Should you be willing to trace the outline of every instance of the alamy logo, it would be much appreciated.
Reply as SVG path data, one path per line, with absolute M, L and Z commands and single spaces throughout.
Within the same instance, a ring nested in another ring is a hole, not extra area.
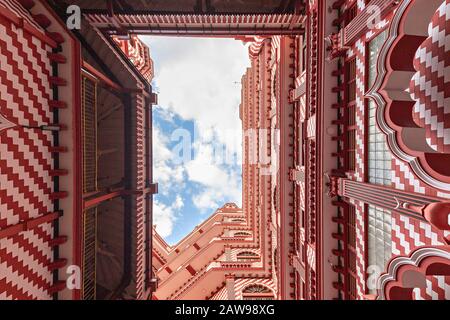
M 367 26 L 369 30 L 372 30 L 377 28 L 381 21 L 381 10 L 379 6 L 375 5 L 369 5 L 367 8 L 367 13 L 370 15 L 367 21 Z
M 79 6 L 75 5 L 70 5 L 69 7 L 68 5 L 66 12 L 68 15 L 68 17 L 66 21 L 67 28 L 70 30 L 80 30 L 81 28 L 81 10 Z
M 367 288 L 370 290 L 374 290 L 379 289 L 378 286 L 378 280 L 382 272 L 381 268 L 379 266 L 375 265 L 371 265 L 367 267 L 367 272 L 369 275 L 367 279 Z
M 80 289 L 81 287 L 81 269 L 79 266 L 75 265 L 69 265 L 66 270 L 66 275 L 67 273 L 68 277 L 66 281 L 66 285 L 67 289 L 71 290 Z

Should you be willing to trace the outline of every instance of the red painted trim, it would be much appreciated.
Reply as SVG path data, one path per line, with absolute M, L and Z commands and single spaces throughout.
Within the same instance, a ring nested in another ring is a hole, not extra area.
M 61 153 L 68 152 L 68 148 L 63 146 L 59 146 L 57 147 L 51 146 L 53 147 L 49 147 L 49 152 L 56 153 Z
M 64 176 L 68 175 L 68 170 L 66 169 L 61 169 L 57 170 L 52 170 L 49 172 L 49 176 L 53 177 L 60 176 Z
M 58 281 L 58 282 L 52 285 L 48 290 L 49 294 L 52 295 L 55 293 L 62 291 L 66 289 L 66 281 Z
M 40 26 L 44 29 L 47 29 L 51 24 L 51 20 L 44 14 L 34 14 L 36 15 L 32 15 L 33 20 Z
M 0 7 L 0 16 L 1 16 L 8 20 L 18 28 L 22 29 L 26 32 L 37 38 L 46 44 L 53 48 L 57 48 L 57 43 L 40 30 L 35 27 L 25 20 L 17 15 L 6 7 Z
M 73 190 L 72 188 L 73 200 L 72 205 L 73 209 L 72 213 L 73 217 L 72 233 L 73 243 L 72 251 L 73 259 L 72 264 L 81 266 L 81 235 L 82 201 L 82 158 L 81 135 L 81 114 L 80 110 L 81 104 L 81 48 L 78 41 L 66 27 L 66 25 L 49 5 L 46 1 L 42 1 L 41 4 L 54 19 L 58 22 L 58 26 L 63 29 L 70 43 L 65 45 L 68 45 L 66 57 L 70 51 L 72 58 L 70 64 L 72 69 L 70 82 L 73 87 L 72 94 L 70 98 L 72 106 L 72 125 L 73 129 L 72 136 L 72 146 L 70 146 L 74 153 L 72 161 L 73 175 Z M 56 42 L 62 43 L 63 39 L 60 33 L 52 32 L 47 33 L 54 37 L 56 41 L 51 40 L 56 48 Z M 81 299 L 81 290 L 75 289 L 72 293 L 72 299 L 77 300 Z M 68 152 L 68 147 L 53 148 L 52 152 Z M 63 290 L 67 287 L 64 280 L 60 290 L 57 283 L 54 287 L 57 291 Z M 54 242 L 63 241 L 66 236 L 60 236 Z
M 303 32 L 302 28 L 296 28 L 291 30 L 278 28 L 264 28 L 264 29 L 252 27 L 240 28 L 234 27 L 230 27 L 212 30 L 204 27 L 190 27 L 186 29 L 177 27 L 166 27 L 159 29 L 151 28 L 144 26 L 130 26 L 127 31 L 131 34 L 135 34 L 157 36 L 172 36 L 195 37 L 228 38 L 235 38 L 237 34 L 245 36 L 250 34 L 270 37 L 275 35 L 292 36 Z M 107 27 L 99 27 L 99 30 L 105 34 L 113 34 L 116 30 L 115 28 Z
M 369 290 L 367 286 L 368 280 L 369 275 L 367 271 L 369 259 L 368 233 L 369 235 L 368 228 L 368 215 L 369 205 L 365 202 L 363 207 L 364 209 L 363 215 L 364 217 L 363 225 L 364 223 L 364 264 L 365 270 L 363 270 L 365 283 L 364 290 L 364 294 L 368 294 Z
M 53 213 L 45 214 L 45 215 L 27 220 L 15 225 L 9 226 L 0 230 L 0 239 L 10 237 L 18 234 L 24 231 L 30 230 L 37 227 L 42 224 L 52 222 L 60 217 L 60 212 L 55 212 Z
M 8 227 L 1 230 L 0 231 L 0 239 L 7 238 L 17 234 L 25 230 L 25 226 L 24 223 L 20 223 L 20 224 Z
M 67 103 L 63 101 L 59 101 L 51 100 L 47 103 L 49 103 L 49 107 L 52 109 L 66 109 L 67 107 Z
M 57 200 L 66 198 L 68 196 L 68 192 L 64 191 L 60 191 L 62 192 L 55 192 L 50 194 L 49 197 L 50 200 Z
M 51 272 L 57 269 L 60 269 L 66 266 L 67 264 L 67 259 L 59 259 L 53 262 L 48 264 L 47 266 Z
M 368 118 L 369 103 L 368 99 L 363 99 L 364 107 L 364 120 L 363 118 L 364 127 L 363 131 L 364 135 L 364 144 L 363 167 L 364 173 L 363 177 L 363 181 L 367 183 L 369 182 L 369 164 L 368 166 L 369 159 L 368 155 L 369 151 L 369 116 Z M 368 204 L 364 203 L 363 207 L 364 211 L 363 214 L 364 219 L 363 223 L 364 229 L 364 236 L 363 234 L 364 242 L 364 271 L 363 269 L 365 283 L 367 285 L 369 276 L 367 272 L 369 257 L 368 234 Z M 370 41 L 366 41 L 364 44 L 365 55 L 364 62 L 365 75 L 364 76 L 364 86 L 366 92 L 368 87 L 369 81 L 369 45 Z M 368 288 L 365 284 L 364 289 L 364 294 L 368 294 Z M 356 227 L 355 225 L 355 240 L 356 238 Z M 376 37 L 380 33 L 377 33 Z
M 135 94 L 140 94 L 144 96 L 146 98 L 151 99 L 152 97 L 150 93 L 145 89 L 135 88 L 122 88 L 122 92 L 124 93 Z
M 57 32 L 46 32 L 47 36 L 51 38 L 53 40 L 58 44 L 61 44 L 65 42 L 64 36 Z
M 111 80 L 111 79 L 91 65 L 87 62 L 83 60 L 82 62 L 82 66 L 86 71 L 94 76 L 103 83 L 105 84 L 114 90 L 122 92 L 123 88 L 118 84 Z
M 81 128 L 81 48 L 79 43 L 75 40 L 73 41 L 72 52 L 73 57 L 72 64 L 72 77 L 71 81 L 73 84 L 72 110 L 73 142 L 73 148 L 74 152 L 73 163 L 74 172 L 73 189 L 73 263 L 76 265 L 81 266 L 82 256 L 82 201 L 82 161 L 83 157 L 82 153 Z M 73 300 L 81 300 L 81 289 L 77 289 L 73 291 Z
M 22 18 L 17 16 L 16 13 L 15 13 L 11 11 L 7 8 L 2 6 L 0 6 L 0 16 L 1 16 L 9 21 L 15 25 L 20 27 L 23 26 L 23 20 Z
M 325 3 L 323 1 L 319 1 L 318 8 L 318 17 L 324 17 L 318 19 L 319 24 L 318 27 L 318 63 L 317 67 L 319 71 L 317 77 L 317 90 L 318 94 L 317 101 L 317 106 L 323 106 L 317 108 L 316 125 L 317 126 L 316 133 L 320 138 L 320 142 L 315 146 L 321 155 L 324 137 L 322 129 L 323 110 L 324 106 L 322 105 L 323 95 L 322 83 L 323 74 L 324 50 L 324 34 L 325 15 L 324 7 Z M 323 281 L 322 277 L 323 273 L 322 248 L 323 232 L 322 217 L 324 213 L 322 204 L 317 207 L 317 220 L 316 225 L 318 226 L 317 230 L 316 255 L 316 296 L 318 300 L 323 298 L 322 290 L 323 292 Z M 323 189 L 324 184 L 323 181 L 323 176 L 322 166 L 323 168 L 322 157 L 318 157 L 315 159 L 320 159 L 316 166 L 316 189 L 317 187 L 316 199 L 320 199 L 320 203 L 325 195 Z
M 67 236 L 59 236 L 59 237 L 51 239 L 49 242 L 49 244 L 51 247 L 58 246 L 67 242 L 68 238 Z
M 190 265 L 187 265 L 186 268 L 187 271 L 193 276 L 197 273 L 194 268 Z
M 279 192 L 280 196 L 278 201 L 280 202 L 279 215 L 280 213 L 280 248 L 279 252 L 280 260 L 280 291 L 282 299 L 286 299 L 285 292 L 285 285 L 284 285 L 286 274 L 285 269 L 288 265 L 285 260 L 285 253 L 286 255 L 284 236 L 283 231 L 284 227 L 285 215 L 286 212 L 285 207 L 285 202 L 281 200 L 284 194 L 284 179 L 282 178 L 278 180 L 278 176 L 276 180 L 280 181 L 279 188 Z M 279 174 L 283 174 L 285 165 L 284 148 L 287 148 L 286 137 L 284 133 L 284 121 L 280 114 L 281 112 L 277 110 L 277 115 L 279 119 L 280 139 L 280 147 L 279 145 L 280 153 L 280 157 Z M 280 70 L 284 65 L 284 52 L 281 52 L 284 47 L 285 41 L 284 37 L 280 39 L 280 65 L 277 69 L 277 74 L 274 76 L 279 78 L 279 83 L 280 91 L 284 86 L 284 78 L 279 76 Z M 280 94 L 276 87 L 277 100 L 281 99 L 280 98 Z M 279 102 L 278 104 L 277 104 L 280 109 Z
M 153 251 L 152 256 L 153 257 L 157 259 L 160 263 L 164 265 L 165 263 L 159 256 L 158 254 L 157 254 L 152 250 Z
M 26 230 L 29 230 L 35 228 L 40 225 L 46 223 L 53 221 L 57 219 L 61 216 L 61 213 L 59 212 L 53 212 L 55 213 L 51 213 L 44 215 L 44 216 L 32 219 L 25 222 L 25 226 Z
M 305 124 L 304 127 L 303 134 L 304 142 L 305 180 L 305 190 L 304 188 L 305 202 L 304 204 L 305 208 L 304 222 L 305 228 L 305 240 L 303 244 L 303 256 L 305 256 L 306 248 L 310 238 L 309 232 L 310 216 L 308 208 L 310 207 L 311 198 L 309 197 L 310 189 L 309 183 L 310 179 L 309 175 L 310 159 L 310 142 L 308 137 L 305 133 L 307 132 Z M 307 26 L 307 31 L 304 38 L 307 40 L 306 49 L 307 55 L 305 59 L 305 71 L 307 76 L 306 83 L 308 84 L 308 80 L 310 79 L 311 65 L 311 33 L 310 29 L 312 24 L 310 13 L 309 11 L 305 23 Z M 311 109 L 310 100 L 311 102 L 310 89 L 310 85 L 307 84 L 305 95 L 306 100 L 305 105 L 305 118 L 303 123 L 306 124 L 310 116 Z M 304 283 L 305 283 L 303 295 L 307 299 L 309 298 L 308 293 L 310 292 L 309 279 L 309 269 L 307 259 L 305 259 L 305 270 Z
M 28 10 L 30 9 L 35 5 L 34 0 L 18 0 L 23 7 Z
M 84 210 L 85 210 L 101 203 L 108 200 L 114 199 L 114 198 L 128 194 L 129 193 L 124 190 L 120 190 L 99 196 L 89 200 L 84 200 L 83 202 L 83 206 Z

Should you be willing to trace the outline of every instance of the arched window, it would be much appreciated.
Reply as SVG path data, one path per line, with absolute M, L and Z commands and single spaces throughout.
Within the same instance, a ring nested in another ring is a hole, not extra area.
M 274 295 L 272 290 L 267 287 L 263 285 L 257 284 L 252 284 L 243 289 L 242 293 L 243 299 L 244 300 L 274 300 Z
M 255 260 L 259 259 L 260 256 L 256 253 L 248 251 L 245 251 L 238 253 L 237 256 L 236 256 L 238 260 L 242 261 Z
M 247 232 L 237 232 L 233 235 L 236 237 L 246 237 L 251 236 L 251 234 Z

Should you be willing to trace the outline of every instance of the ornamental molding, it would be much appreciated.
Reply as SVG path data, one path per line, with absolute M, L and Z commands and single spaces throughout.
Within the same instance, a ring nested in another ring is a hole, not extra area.
M 442 246 L 438 247 L 422 247 L 417 249 L 408 256 L 397 256 L 390 261 L 388 265 L 387 272 L 381 275 L 378 281 L 379 294 L 377 298 L 379 300 L 385 300 L 390 298 L 389 294 L 391 289 L 398 287 L 405 289 L 412 289 L 416 287 L 421 287 L 420 281 L 417 277 L 418 273 L 424 276 L 433 275 L 433 273 L 429 267 L 433 265 L 440 265 L 441 269 L 446 266 L 448 272 L 450 269 L 450 246 Z M 411 281 L 410 272 L 414 272 L 414 281 Z
M 388 37 L 380 51 L 377 66 L 377 77 L 374 84 L 365 95 L 377 103 L 376 119 L 379 126 L 382 131 L 387 137 L 387 143 L 394 156 L 403 162 L 407 163 L 417 177 L 427 184 L 435 188 L 446 191 L 450 191 L 450 183 L 442 179 L 436 178 L 437 173 L 433 175 L 429 172 L 434 171 L 429 165 L 425 164 L 424 153 L 421 155 L 417 152 L 412 152 L 406 148 L 405 144 L 400 136 L 399 132 L 391 122 L 387 120 L 386 114 L 389 107 L 392 103 L 385 90 L 394 71 L 389 65 L 392 53 L 397 46 L 401 37 L 405 35 L 405 28 L 404 23 L 406 19 L 411 12 L 415 5 L 419 5 L 420 1 L 414 0 L 404 0 L 398 7 L 392 19 L 388 33 Z

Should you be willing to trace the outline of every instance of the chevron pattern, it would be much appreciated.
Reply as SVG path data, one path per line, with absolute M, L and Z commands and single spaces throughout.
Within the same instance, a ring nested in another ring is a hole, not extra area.
M 428 72 L 425 76 L 429 78 L 427 87 L 418 87 L 427 94 L 436 108 L 438 104 L 450 106 L 449 91 L 442 90 L 450 77 L 446 72 L 448 68 L 444 71 L 444 66 L 449 67 L 450 57 L 442 55 L 442 52 L 447 51 L 450 42 L 448 36 L 450 11 L 449 6 L 450 1 L 446 0 L 437 12 L 430 26 L 430 39 L 423 46 L 422 55 L 417 58 L 425 64 L 422 69 Z M 357 127 L 356 136 L 357 146 L 356 161 L 357 165 L 354 173 L 350 174 L 349 178 L 359 181 L 364 177 L 364 146 L 365 140 L 363 127 L 365 114 L 364 109 L 365 77 L 365 59 L 366 43 L 375 37 L 380 29 L 384 29 L 388 23 L 389 16 L 377 25 L 375 30 L 371 30 L 359 39 L 355 43 L 347 52 L 347 59 L 356 58 L 357 72 L 357 98 L 356 119 Z M 392 241 L 393 255 L 404 255 L 420 245 L 433 245 L 442 243 L 437 233 L 429 224 L 402 216 L 393 211 L 392 216 Z M 435 196 L 447 196 L 427 186 L 417 178 L 406 164 L 394 158 L 392 162 L 392 181 L 394 186 L 399 189 Z M 365 257 L 364 236 L 365 232 L 364 225 L 364 208 L 363 203 L 351 201 L 356 210 L 357 224 L 357 269 L 360 276 L 357 280 L 357 288 L 360 299 L 365 291 Z M 435 277 L 428 277 L 427 282 L 427 288 L 417 290 L 416 299 L 442 299 L 450 294 L 449 289 L 450 279 Z M 450 142 L 444 141 L 443 132 L 449 127 L 444 120 L 444 113 L 450 122 L 448 114 L 450 110 L 441 107 L 439 116 L 432 117 L 438 111 L 422 111 L 430 118 L 435 119 L 433 126 L 429 123 L 430 135 L 433 128 L 435 137 L 439 133 L 441 141 L 440 147 L 445 149 Z M 359 12 L 365 8 L 365 1 L 347 0 L 344 7 L 349 7 L 356 1 Z M 440 152 L 449 152 L 442 148 Z M 450 137 L 450 130 L 446 136 Z M 439 141 L 437 137 L 432 141 Z
M 407 256 L 411 251 L 420 246 L 441 245 L 445 245 L 435 229 L 427 223 L 406 217 L 393 211 L 392 213 L 392 245 L 393 255 Z M 420 300 L 440 300 L 449 299 L 450 295 L 450 277 L 440 276 L 427 276 L 426 281 L 427 285 L 426 288 L 416 288 L 414 292 L 415 299 Z
M 417 72 L 413 77 L 410 84 L 410 92 L 411 96 L 416 102 L 414 106 L 413 113 L 414 121 L 420 126 L 426 129 L 426 139 L 429 146 L 436 151 L 443 153 L 450 153 L 450 56 L 448 53 L 450 50 L 450 0 L 445 0 L 438 9 L 432 19 L 428 29 L 429 36 L 422 44 L 417 51 L 414 61 L 414 66 Z
M 414 298 L 417 300 L 450 300 L 450 282 L 448 277 L 442 276 L 426 276 L 426 288 L 418 289 L 417 287 L 414 291 Z
M 11 124 L 0 131 L 0 230 L 31 218 L 35 218 L 53 211 L 53 203 L 51 197 L 53 190 L 53 183 L 49 173 L 52 168 L 52 154 L 49 150 L 53 143 L 51 133 L 22 127 L 23 126 L 37 126 L 51 123 L 51 111 L 48 106 L 52 91 L 48 79 L 51 74 L 51 65 L 47 55 L 52 49 L 30 33 L 26 32 L 12 24 L 0 15 L 0 95 L 0 119 L 4 119 Z M 21 232 L 9 237 L 0 239 L 0 299 L 50 299 L 49 288 L 52 284 L 52 274 L 48 266 L 53 260 L 52 248 L 49 243 L 53 236 L 53 229 L 51 223 L 44 223 L 31 230 Z M 28 13 L 14 1 L 0 0 L 0 7 L 5 8 L 35 26 L 37 30 L 41 30 Z
M 414 175 L 409 166 L 400 160 L 393 158 L 392 163 L 393 172 L 392 181 L 396 189 L 409 191 L 417 193 L 425 194 L 426 192 L 426 185 Z M 427 188 L 430 192 L 437 193 L 433 189 Z

